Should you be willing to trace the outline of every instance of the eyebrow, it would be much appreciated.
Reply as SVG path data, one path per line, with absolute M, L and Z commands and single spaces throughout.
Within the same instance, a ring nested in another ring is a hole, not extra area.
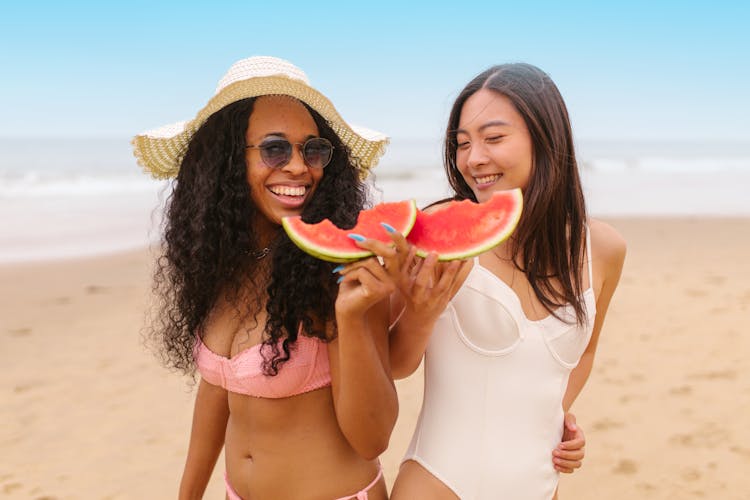
M 482 124 L 477 131 L 481 132 L 487 128 L 494 126 L 509 126 L 509 123 L 501 120 L 493 120 Z M 469 133 L 464 129 L 460 128 L 456 130 L 456 134 L 463 133 Z
M 270 137 L 276 137 L 287 138 L 286 134 L 282 132 L 269 132 L 264 134 L 263 134 L 262 138 L 264 139 Z
M 286 133 L 282 132 L 269 132 L 265 134 L 264 133 L 263 138 L 273 137 L 274 136 L 283 138 L 288 139 L 288 135 Z M 309 135 L 305 136 L 305 140 L 312 138 L 320 137 L 313 134 L 307 134 Z

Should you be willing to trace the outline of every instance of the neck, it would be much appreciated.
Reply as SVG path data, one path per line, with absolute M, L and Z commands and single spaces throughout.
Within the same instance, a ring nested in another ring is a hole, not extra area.
M 495 247 L 492 251 L 495 255 L 495 256 L 501 260 L 508 261 L 512 261 L 513 257 L 512 252 L 512 245 L 510 244 L 510 240 L 508 240 Z
M 252 226 L 252 230 L 255 234 L 259 247 L 258 251 L 269 247 L 275 241 L 279 234 L 280 226 L 272 222 L 263 216 L 259 214 Z

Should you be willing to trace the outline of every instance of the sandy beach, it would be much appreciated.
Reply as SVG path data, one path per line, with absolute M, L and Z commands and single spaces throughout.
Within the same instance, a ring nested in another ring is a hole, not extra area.
M 588 439 L 583 469 L 561 479 L 560 499 L 750 499 L 750 336 L 746 332 L 750 316 L 750 218 L 640 218 L 608 220 L 627 238 L 629 250 L 623 277 L 605 325 L 591 379 L 573 408 Z M 187 445 L 194 393 L 186 378 L 162 368 L 141 343 L 140 332 L 148 302 L 152 254 L 145 250 L 92 258 L 0 266 L 0 497 L 10 499 L 175 499 Z M 399 420 L 382 464 L 391 485 L 421 405 L 420 372 L 398 384 L 401 405 Z M 223 498 L 222 463 L 215 472 L 205 498 Z

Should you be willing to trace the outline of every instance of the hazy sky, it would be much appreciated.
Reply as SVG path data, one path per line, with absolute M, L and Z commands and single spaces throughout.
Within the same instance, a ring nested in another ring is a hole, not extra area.
M 637 140 L 722 140 L 750 142 L 750 3 L 735 1 L 695 2 L 689 1 L 567 2 L 453 2 L 444 7 L 438 2 L 373 1 L 319 2 L 192 1 L 54 2 L 16 0 L 16 7 L 3 2 L 0 16 L 0 136 L 126 136 L 167 123 L 190 118 L 209 100 L 219 79 L 235 60 L 253 55 L 272 55 L 288 59 L 306 71 L 313 84 L 329 96 L 345 118 L 400 138 L 431 138 L 440 136 L 452 99 L 470 78 L 492 64 L 525 60 L 548 72 L 560 87 L 570 110 L 578 139 Z

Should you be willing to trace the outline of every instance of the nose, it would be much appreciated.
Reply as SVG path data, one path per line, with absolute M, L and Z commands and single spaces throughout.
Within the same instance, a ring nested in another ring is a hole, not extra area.
M 300 175 L 307 173 L 308 167 L 304 160 L 302 152 L 302 146 L 296 144 L 292 146 L 292 154 L 289 162 L 281 169 L 293 175 Z
M 485 148 L 480 141 L 479 143 L 471 145 L 467 153 L 466 158 L 466 163 L 469 168 L 473 168 L 487 163 L 488 159 Z

